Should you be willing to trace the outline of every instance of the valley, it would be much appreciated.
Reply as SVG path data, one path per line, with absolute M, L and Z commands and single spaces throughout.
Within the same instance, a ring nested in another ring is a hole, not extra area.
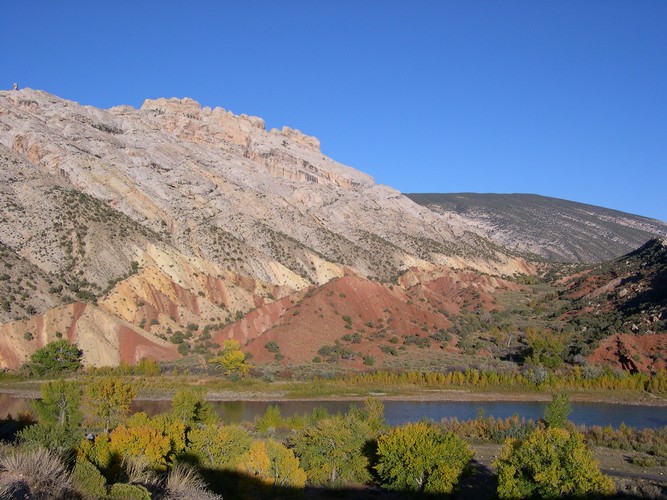
M 576 449 L 576 468 L 589 474 L 580 491 L 643 498 L 664 492 L 665 434 L 652 413 L 667 405 L 667 253 L 664 222 L 539 196 L 405 195 L 321 154 L 319 141 L 291 128 L 266 130 L 263 119 L 205 107 L 190 99 L 147 99 L 139 109 L 121 105 L 104 111 L 29 89 L 0 93 L 0 390 L 0 437 L 7 441 L 0 478 L 0 492 L 49 490 L 61 498 L 263 498 L 270 495 L 402 498 L 413 493 L 415 481 L 404 484 L 394 479 L 412 468 L 407 458 L 447 457 L 452 467 L 433 470 L 433 491 L 465 498 L 512 487 L 502 469 L 531 461 L 545 439 L 558 441 L 557 450 Z M 638 428 L 568 417 L 571 403 L 604 415 L 626 410 Z M 477 416 L 450 417 L 441 409 L 453 404 L 481 406 Z M 440 448 L 407 453 L 400 443 L 405 437 Z M 254 404 L 262 410 L 232 422 L 223 420 Z M 359 403 L 332 415 L 316 405 L 337 405 Z M 52 479 L 33 477 L 46 463 L 57 472 Z M 493 412 L 504 405 L 513 415 L 483 415 L 485 404 Z M 308 409 L 282 416 L 281 405 Z M 413 415 L 391 420 L 396 407 Z M 606 475 L 602 475 L 589 447 L 594 447 Z M 573 487 L 570 479 L 559 482 L 558 488 Z M 628 454 L 609 454 L 620 447 Z

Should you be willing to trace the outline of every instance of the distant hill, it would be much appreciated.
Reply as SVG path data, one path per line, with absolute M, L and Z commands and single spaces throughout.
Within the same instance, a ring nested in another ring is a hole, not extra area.
M 473 193 L 413 194 L 405 195 L 420 205 L 426 206 L 437 213 L 461 219 L 476 229 L 479 234 L 508 249 L 531 253 L 552 261 L 588 263 L 600 262 L 616 258 L 637 248 L 654 237 L 667 237 L 667 223 L 653 219 L 606 208 L 554 198 L 530 194 L 477 194 Z

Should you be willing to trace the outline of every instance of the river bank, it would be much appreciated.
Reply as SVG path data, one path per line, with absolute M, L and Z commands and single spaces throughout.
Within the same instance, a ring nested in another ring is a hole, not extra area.
M 509 402 L 513 401 L 522 402 L 546 402 L 552 399 L 553 390 L 538 391 L 481 391 L 457 389 L 430 390 L 411 390 L 402 392 L 395 390 L 385 392 L 373 391 L 355 391 L 317 395 L 301 396 L 289 388 L 281 390 L 277 386 L 275 391 L 221 390 L 207 389 L 207 401 L 252 401 L 263 402 L 316 401 L 362 401 L 368 398 L 375 398 L 387 401 L 491 402 L 498 401 Z M 667 407 L 667 398 L 648 393 L 609 391 L 565 391 L 572 402 L 605 403 L 644 406 Z M 40 396 L 38 386 L 41 382 L 31 381 L 26 383 L 27 387 L 4 387 L 0 385 L 0 394 L 6 394 L 18 398 L 34 399 Z M 171 388 L 162 390 L 152 388 L 140 388 L 137 400 L 170 401 L 176 389 Z M 182 386 L 193 385 L 186 382 Z

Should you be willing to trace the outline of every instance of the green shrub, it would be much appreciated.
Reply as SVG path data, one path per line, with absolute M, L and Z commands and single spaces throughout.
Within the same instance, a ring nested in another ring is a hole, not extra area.
M 102 474 L 91 462 L 86 459 L 78 459 L 72 473 L 72 480 L 74 489 L 86 499 L 96 499 L 106 497 L 106 480 Z
M 571 406 L 567 394 L 552 394 L 552 400 L 545 409 L 544 414 L 544 420 L 548 428 L 555 427 L 564 427 L 568 420 L 568 417 L 571 412 Z
M 648 455 L 641 456 L 636 456 L 630 457 L 629 462 L 639 467 L 651 467 L 659 465 L 659 461 L 655 457 Z
M 31 357 L 28 366 L 31 372 L 39 376 L 58 373 L 75 371 L 79 368 L 81 364 L 80 360 L 82 353 L 75 344 L 71 344 L 66 340 L 60 340 L 48 344 L 35 352 Z
M 111 486 L 108 498 L 112 500 L 151 500 L 151 494 L 144 486 L 124 483 L 116 483 Z

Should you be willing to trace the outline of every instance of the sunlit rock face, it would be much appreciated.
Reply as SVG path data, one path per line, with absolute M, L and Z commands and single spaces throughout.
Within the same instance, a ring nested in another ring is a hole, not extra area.
M 175 355 L 174 346 L 163 343 L 169 332 L 190 322 L 229 323 L 251 310 L 307 288 L 349 275 L 391 282 L 408 269 L 471 269 L 497 275 L 530 272 L 532 266 L 477 235 L 459 218 L 438 214 L 409 200 L 391 187 L 376 184 L 370 176 L 322 155 L 318 140 L 290 127 L 266 131 L 263 119 L 200 106 L 192 99 L 147 99 L 139 109 L 123 105 L 106 110 L 80 105 L 39 90 L 0 91 L 0 203 L 3 207 L 0 231 L 3 254 L 14 270 L 0 286 L 13 300 L 9 307 L 0 309 L 0 322 L 23 322 L 73 302 L 87 303 L 83 318 L 94 317 L 100 320 L 49 322 L 39 327 L 42 343 L 67 329 L 80 338 L 89 332 L 116 354 L 85 358 L 93 365 L 137 358 L 139 350 L 163 358 Z M 24 340 L 21 333 L 3 349 L 1 366 L 17 366 L 39 345 Z M 134 338 L 132 331 L 156 345 L 123 352 L 119 338 Z M 17 333 L 25 324 L 17 323 L 9 329 Z

